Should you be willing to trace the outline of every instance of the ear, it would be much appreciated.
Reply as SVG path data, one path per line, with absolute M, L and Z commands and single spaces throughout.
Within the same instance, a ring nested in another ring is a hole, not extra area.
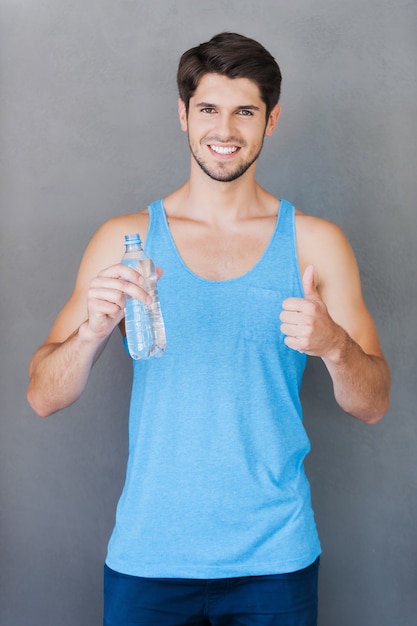
M 186 107 L 184 102 L 180 97 L 178 100 L 178 111 L 181 129 L 186 132 L 188 129 L 187 116 L 187 112 Z
M 266 126 L 265 135 L 268 136 L 272 136 L 273 133 L 278 122 L 279 117 L 281 112 L 281 108 L 278 104 L 274 106 L 274 107 L 269 115 L 268 121 Z

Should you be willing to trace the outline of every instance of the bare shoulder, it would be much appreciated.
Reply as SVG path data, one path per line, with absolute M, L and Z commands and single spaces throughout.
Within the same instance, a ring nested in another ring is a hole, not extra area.
M 101 269 L 120 261 L 124 252 L 124 237 L 126 234 L 139 233 L 144 241 L 146 237 L 149 218 L 147 209 L 143 211 L 114 217 L 104 223 L 97 231 L 91 239 L 86 249 L 82 262 L 82 266 L 91 263 Z
M 304 213 L 296 209 L 296 225 L 297 241 L 303 246 L 307 246 L 311 245 L 313 248 L 325 242 L 332 244 L 339 244 L 344 242 L 348 243 L 345 235 L 341 228 L 333 222 L 322 218 Z
M 144 238 L 148 227 L 148 215 L 147 211 L 130 214 L 115 217 L 105 222 L 92 237 L 85 251 L 80 264 L 78 274 L 72 294 L 58 316 L 47 339 L 47 343 L 64 341 L 87 317 L 87 295 L 92 280 L 104 270 L 120 262 L 124 252 L 124 235 L 138 232 Z
M 101 271 L 115 264 L 119 263 L 124 253 L 124 236 L 127 234 L 139 233 L 144 241 L 147 231 L 149 218 L 147 209 L 143 211 L 114 217 L 104 223 L 92 237 L 86 249 L 81 262 L 75 287 L 76 290 L 80 289 L 85 289 L 92 279 Z
M 297 211 L 296 216 L 296 232 L 298 253 L 301 273 L 310 264 L 314 265 L 316 270 L 315 276 L 317 284 L 324 283 L 327 275 L 332 272 L 338 273 L 344 271 L 357 272 L 356 260 L 350 244 L 342 229 L 333 222 Z
M 321 297 L 325 303 L 332 318 L 349 333 L 352 338 L 369 354 L 382 355 L 381 349 L 374 322 L 363 298 L 360 274 L 354 253 L 346 236 L 340 227 L 333 223 L 324 219 L 296 212 L 296 234 L 300 268 L 301 273 L 309 265 L 314 265 L 315 282 Z

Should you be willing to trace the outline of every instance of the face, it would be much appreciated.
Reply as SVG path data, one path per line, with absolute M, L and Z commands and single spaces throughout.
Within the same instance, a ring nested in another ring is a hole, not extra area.
M 230 182 L 240 177 L 253 166 L 261 151 L 264 137 L 272 135 L 278 119 L 280 110 L 277 104 L 266 121 L 266 105 L 261 99 L 258 86 L 252 81 L 246 78 L 230 79 L 224 76 L 210 73 L 203 76 L 193 96 L 190 100 L 188 114 L 182 100 L 179 101 L 179 115 L 182 129 L 188 133 L 189 144 L 194 161 L 209 178 L 222 182 Z

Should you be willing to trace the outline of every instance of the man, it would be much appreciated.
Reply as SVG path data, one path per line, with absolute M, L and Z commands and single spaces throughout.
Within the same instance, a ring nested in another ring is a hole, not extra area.
M 390 377 L 373 322 L 361 295 L 360 278 L 353 253 L 341 229 L 324 220 L 305 215 L 260 187 L 255 180 L 256 161 L 266 137 L 272 136 L 279 118 L 280 69 L 271 55 L 257 42 L 237 34 L 223 33 L 183 54 L 178 71 L 180 125 L 187 134 L 191 153 L 190 179 L 179 190 L 140 213 L 118 217 L 104 224 L 92 239 L 83 258 L 73 295 L 60 313 L 45 344 L 34 355 L 30 368 L 29 402 L 44 417 L 74 402 L 85 388 L 90 371 L 114 328 L 122 323 L 126 295 L 148 301 L 136 271 L 120 265 L 124 234 L 138 232 L 146 236 L 146 249 L 165 273 L 158 286 L 166 325 L 167 349 L 163 358 L 135 362 L 130 415 L 130 446 L 126 480 L 105 565 L 105 625 L 133 624 L 167 626 L 196 625 L 231 625 L 312 626 L 317 623 L 317 581 L 320 550 L 303 463 L 310 446 L 302 424 L 299 391 L 307 355 L 322 357 L 332 379 L 335 397 L 342 409 L 367 423 L 377 422 L 388 409 Z

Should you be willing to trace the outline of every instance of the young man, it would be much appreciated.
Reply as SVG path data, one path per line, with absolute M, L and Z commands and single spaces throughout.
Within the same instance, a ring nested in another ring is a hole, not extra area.
M 140 213 L 118 217 L 104 224 L 93 238 L 84 255 L 73 295 L 58 317 L 45 344 L 35 353 L 30 368 L 29 402 L 42 417 L 72 404 L 84 390 L 91 368 L 116 325 L 123 325 L 123 311 L 126 295 L 148 301 L 139 274 L 121 264 L 124 234 L 137 232 L 146 237 L 146 248 L 164 273 L 158 287 L 166 325 L 167 349 L 163 358 L 135 362 L 130 417 L 130 449 L 125 486 L 119 503 L 105 567 L 105 625 L 133 624 L 163 626 L 194 624 L 314 626 L 317 619 L 317 577 L 320 550 L 303 463 L 310 446 L 302 424 L 299 391 L 307 354 L 322 358 L 332 379 L 336 401 L 347 412 L 368 423 L 377 422 L 389 408 L 389 374 L 372 320 L 363 300 L 356 261 L 344 234 L 332 223 L 306 215 L 261 188 L 255 180 L 256 161 L 265 138 L 273 135 L 279 116 L 280 69 L 273 58 L 259 43 L 236 34 L 224 33 L 182 55 L 178 72 L 180 125 L 187 134 L 191 153 L 191 176 L 182 188 Z

